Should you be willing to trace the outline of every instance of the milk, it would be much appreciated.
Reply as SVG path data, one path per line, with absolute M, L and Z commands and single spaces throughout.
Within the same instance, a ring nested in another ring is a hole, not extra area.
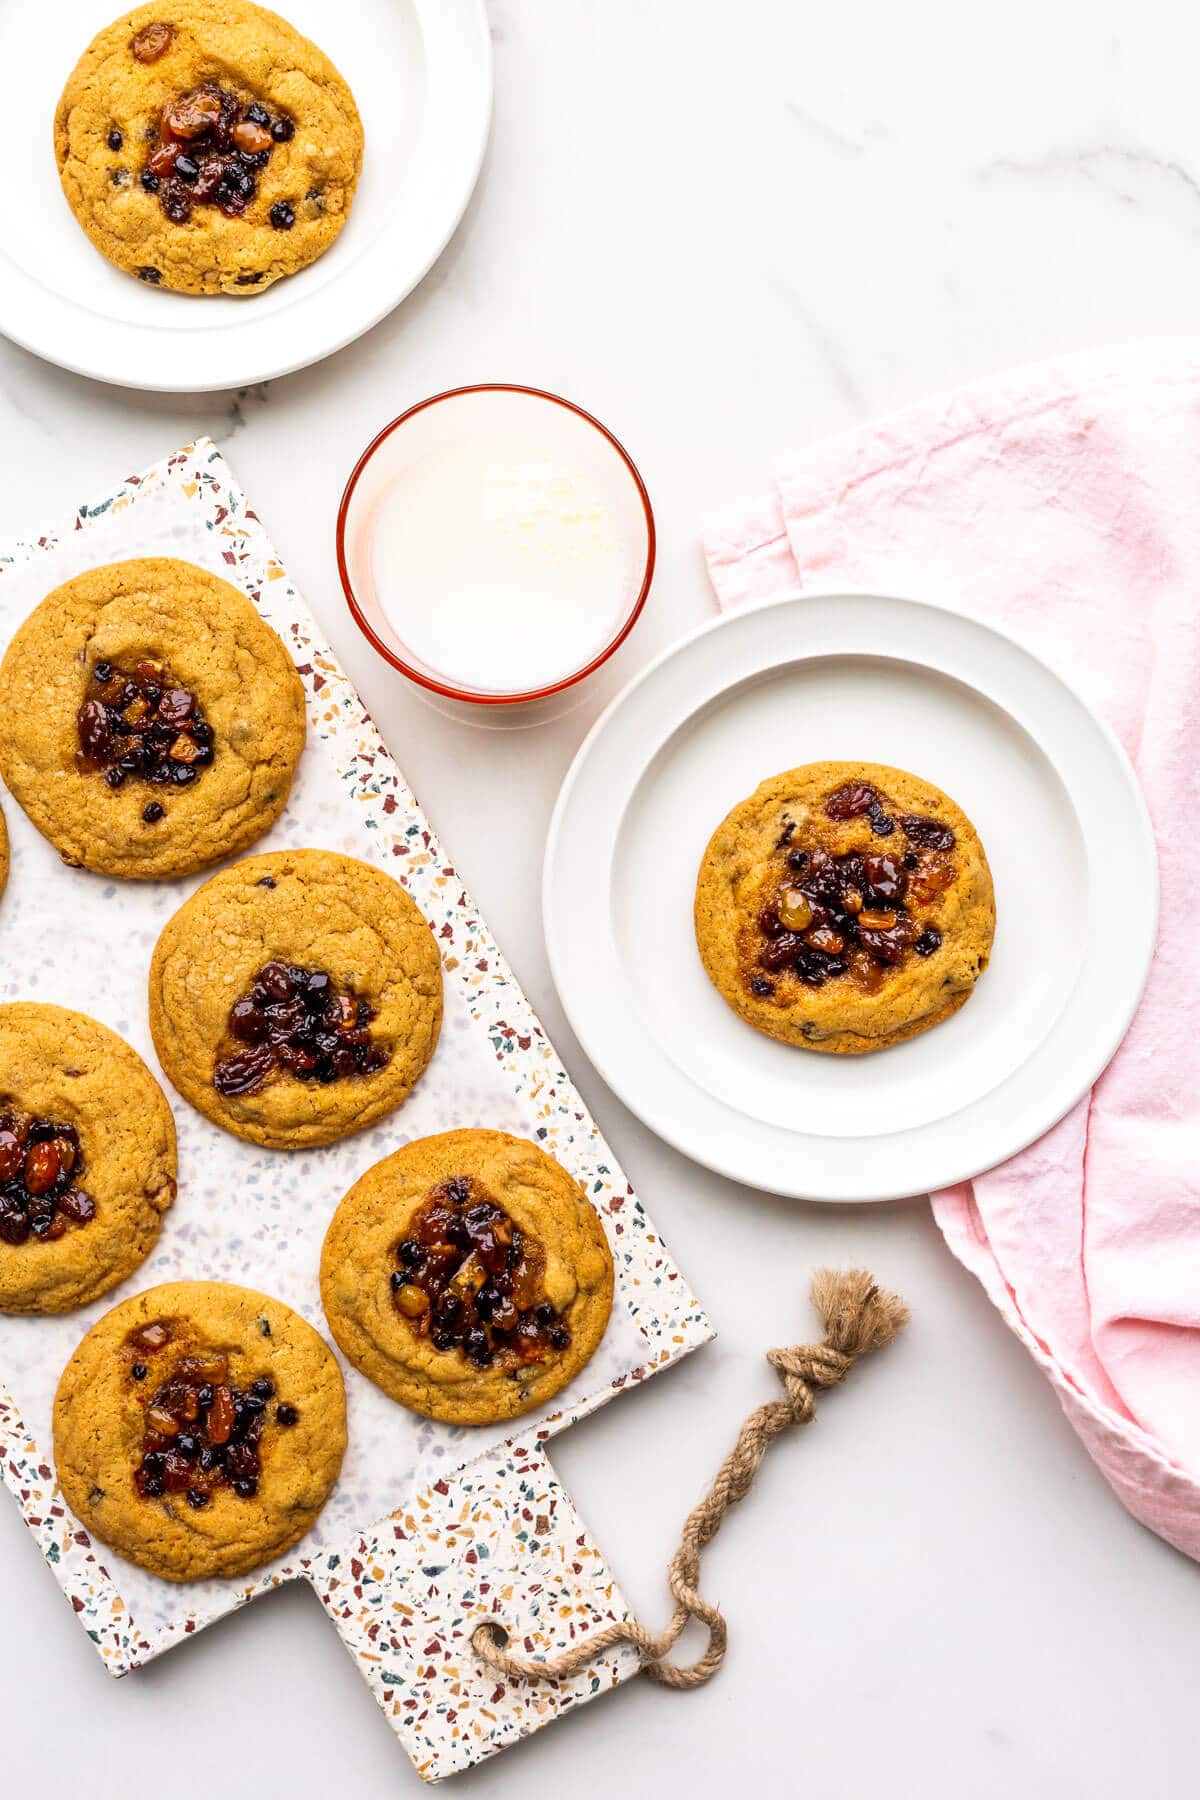
M 568 680 L 608 649 L 629 618 L 645 575 L 648 548 L 645 510 L 631 468 L 609 438 L 581 415 L 544 396 L 489 390 L 450 396 L 414 414 L 393 433 L 384 478 L 376 482 L 362 536 L 375 606 L 404 660 L 438 682 L 484 695 L 522 694 Z

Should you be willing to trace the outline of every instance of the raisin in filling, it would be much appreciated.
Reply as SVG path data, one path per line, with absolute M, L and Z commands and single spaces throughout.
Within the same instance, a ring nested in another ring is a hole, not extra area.
M 119 790 L 131 777 L 154 785 L 188 786 L 195 781 L 214 758 L 213 733 L 194 695 L 173 676 L 166 664 L 150 658 L 137 661 L 129 671 L 105 659 L 93 664 L 84 700 L 78 710 L 76 765 L 82 774 L 102 770 L 106 785 Z M 153 801 L 142 812 L 146 823 L 156 823 L 166 812 L 161 802 Z
M 96 1202 L 75 1183 L 82 1172 L 83 1163 L 78 1132 L 74 1126 L 11 1110 L 0 1113 L 0 1240 L 16 1247 L 32 1238 L 54 1242 L 72 1229 L 86 1226 L 96 1216 Z
M 289 142 L 296 132 L 293 120 L 285 114 L 272 114 L 257 101 L 243 101 L 214 81 L 172 98 L 164 107 L 156 138 L 139 176 L 144 190 L 157 194 L 162 211 L 172 223 L 186 223 L 195 205 L 215 206 L 228 217 L 241 216 L 256 196 L 259 174 L 267 165 L 276 144 Z M 271 224 L 277 229 L 289 229 L 296 216 L 287 202 L 277 202 L 271 211 Z
M 917 915 L 913 908 L 934 908 L 957 874 L 954 830 L 938 819 L 910 814 L 892 815 L 884 796 L 870 784 L 852 781 L 835 790 L 825 800 L 824 815 L 835 826 L 862 818 L 879 846 L 837 852 L 835 833 L 824 833 L 819 822 L 810 821 L 803 830 L 786 818 L 776 846 L 780 859 L 775 890 L 757 916 L 749 950 L 748 988 L 758 998 L 774 995 L 781 977 L 790 972 L 804 985 L 815 989 L 844 976 L 872 992 L 911 954 L 930 958 L 943 944 L 938 925 Z
M 376 1014 L 370 1004 L 350 991 L 340 989 L 326 971 L 272 960 L 260 969 L 251 988 L 236 1001 L 228 1016 L 228 1036 L 238 1047 L 218 1055 L 212 1080 L 217 1092 L 226 1097 L 257 1092 L 274 1071 L 283 1071 L 303 1080 L 326 1085 L 345 1078 L 375 1073 L 390 1062 L 391 1047 L 373 1039 L 368 1028 Z
M 262 1437 L 271 1424 L 287 1429 L 299 1422 L 299 1410 L 289 1403 L 276 1403 L 276 1384 L 270 1376 L 259 1376 L 242 1389 L 229 1380 L 229 1359 L 222 1352 L 181 1346 L 169 1357 L 175 1335 L 168 1324 L 159 1320 L 131 1335 L 124 1350 L 127 1372 L 145 1412 L 145 1427 L 133 1485 L 143 1499 L 183 1493 L 189 1506 L 198 1511 L 208 1505 L 214 1492 L 227 1485 L 239 1498 L 252 1499 L 257 1492 L 262 1468 Z
M 440 1184 L 411 1218 L 405 1238 L 395 1248 L 396 1267 L 390 1277 L 394 1305 L 417 1336 L 428 1336 L 436 1350 L 456 1350 L 477 1367 L 538 1364 L 570 1347 L 571 1334 L 562 1316 L 543 1294 L 544 1255 L 537 1241 L 517 1227 L 504 1210 L 471 1177 L 455 1177 Z

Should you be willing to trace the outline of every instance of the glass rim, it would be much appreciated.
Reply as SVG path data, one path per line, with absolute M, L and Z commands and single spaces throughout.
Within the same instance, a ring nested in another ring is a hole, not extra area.
M 393 668 L 427 690 L 464 704 L 488 706 L 517 706 L 548 697 L 577 685 L 607 662 L 631 633 L 645 606 L 656 564 L 656 527 L 648 491 L 635 462 L 615 435 L 596 417 L 572 401 L 547 390 L 517 383 L 483 382 L 446 389 L 411 406 L 382 428 L 360 454 L 348 479 L 338 509 L 336 525 L 336 551 L 338 570 L 344 596 L 355 622 L 372 646 Z M 599 432 L 619 456 L 634 483 L 643 511 L 648 539 L 642 580 L 632 607 L 613 638 L 582 668 L 552 683 L 525 691 L 494 695 L 460 687 L 421 672 L 384 642 L 365 614 L 355 594 L 346 557 L 346 524 L 358 483 L 376 453 L 392 434 L 419 414 L 443 402 L 481 393 L 513 393 L 551 402 L 571 412 Z

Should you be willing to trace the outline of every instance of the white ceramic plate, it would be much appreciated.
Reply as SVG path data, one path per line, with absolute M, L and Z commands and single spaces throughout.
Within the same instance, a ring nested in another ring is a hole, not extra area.
M 50 28 L 46 7 L 12 0 L 0 8 L 0 67 L 21 72 L 6 93 L 6 141 L 19 147 L 20 163 L 0 189 L 0 332 L 44 358 L 97 379 L 142 389 L 192 391 L 246 386 L 327 357 L 375 324 L 415 286 L 441 252 L 465 209 L 481 166 L 491 107 L 491 49 L 482 0 L 284 0 L 285 15 L 331 57 L 351 85 L 363 119 L 366 143 L 363 173 L 348 222 L 330 250 L 313 265 L 255 297 L 189 297 L 149 288 L 105 262 L 80 230 L 61 192 L 51 141 L 54 110 L 66 77 L 92 36 L 122 10 L 122 0 L 56 0 Z
M 565 781 L 549 831 L 542 899 L 550 964 L 566 1013 L 584 1049 L 619 1097 L 660 1136 L 696 1160 L 749 1185 L 788 1195 L 844 1202 L 899 1198 L 964 1180 L 1012 1155 L 1048 1129 L 1080 1098 L 1111 1058 L 1136 1009 L 1148 971 L 1157 925 L 1157 862 L 1151 826 L 1134 774 L 1114 736 L 1062 679 L 1018 643 L 964 616 L 915 601 L 865 596 L 796 597 L 734 612 L 693 634 L 642 673 L 614 700 L 587 737 Z M 995 875 L 998 921 L 991 966 L 965 1008 L 927 1033 L 875 1056 L 841 1057 L 803 1052 L 756 1034 L 726 1006 L 704 973 L 693 941 L 692 906 L 697 869 L 710 834 L 727 811 L 773 772 L 825 759 L 875 761 L 912 770 L 948 791 L 977 825 Z

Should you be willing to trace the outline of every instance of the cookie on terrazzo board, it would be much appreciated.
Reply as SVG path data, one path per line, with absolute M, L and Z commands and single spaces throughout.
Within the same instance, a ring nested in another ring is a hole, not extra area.
M 0 896 L 2 896 L 6 886 L 9 872 L 10 857 L 9 842 L 6 824 L 2 807 L 0 807 Z
M 102 30 L 84 51 L 63 90 L 54 119 L 55 153 L 64 194 L 77 220 L 95 247 L 114 265 L 150 285 L 192 294 L 252 296 L 316 260 L 335 241 L 348 216 L 363 161 L 363 128 L 349 87 L 329 58 L 278 14 L 241 0 L 176 0 L 139 6 Z
M 861 1054 L 889 1047 L 930 1029 L 965 1005 L 988 964 L 995 925 L 993 884 L 983 845 L 963 810 L 935 785 L 904 771 L 870 762 L 813 763 L 771 777 L 720 822 L 702 858 L 695 896 L 695 932 L 702 965 L 728 1005 L 752 1028 L 796 1047 L 835 1054 Z
M 404 1102 L 435 1052 L 442 1018 L 442 965 L 432 930 L 404 888 L 381 869 L 343 854 L 299 849 L 255 856 L 215 875 L 190 898 L 165 926 L 153 953 L 149 988 L 150 1024 L 162 1068 L 183 1097 L 207 1118 L 238 1136 L 273 1149 L 303 1148 L 330 1143 L 376 1123 Z
M 53 1425 L 57 1477 L 67 1503 L 86 1528 L 121 1555 L 167 1580 L 179 1582 L 242 1574 L 283 1554 L 307 1534 L 337 1481 L 346 1444 L 345 1395 L 338 1363 L 323 1338 L 292 1309 L 261 1293 L 230 1284 L 196 1281 L 156 1286 L 120 1303 L 91 1328 L 69 1361 L 58 1384 Z
M 147 558 L 90 569 L 51 592 L 19 627 L 0 663 L 0 769 L 13 796 L 67 863 L 119 877 L 158 879 L 185 874 L 248 848 L 266 832 L 285 806 L 306 735 L 306 705 L 302 682 L 284 645 L 242 593 L 201 567 L 175 559 Z
M 586 1365 L 602 1339 L 613 1303 L 613 1264 L 602 1222 L 580 1187 L 558 1163 L 535 1144 L 495 1130 L 465 1129 L 414 1141 L 374 1165 L 350 1189 L 331 1220 L 321 1256 L 321 1297 L 334 1339 L 353 1364 L 394 1400 L 431 1418 L 464 1426 L 514 1418 L 550 1400 Z
M 71 1310 L 97 1298 L 130 1275 L 153 1249 L 176 1190 L 176 1138 L 172 1113 L 156 1080 L 131 1047 L 106 1027 L 85 1015 L 52 1005 L 20 1002 L 0 1006 L 0 1312 L 49 1314 Z

